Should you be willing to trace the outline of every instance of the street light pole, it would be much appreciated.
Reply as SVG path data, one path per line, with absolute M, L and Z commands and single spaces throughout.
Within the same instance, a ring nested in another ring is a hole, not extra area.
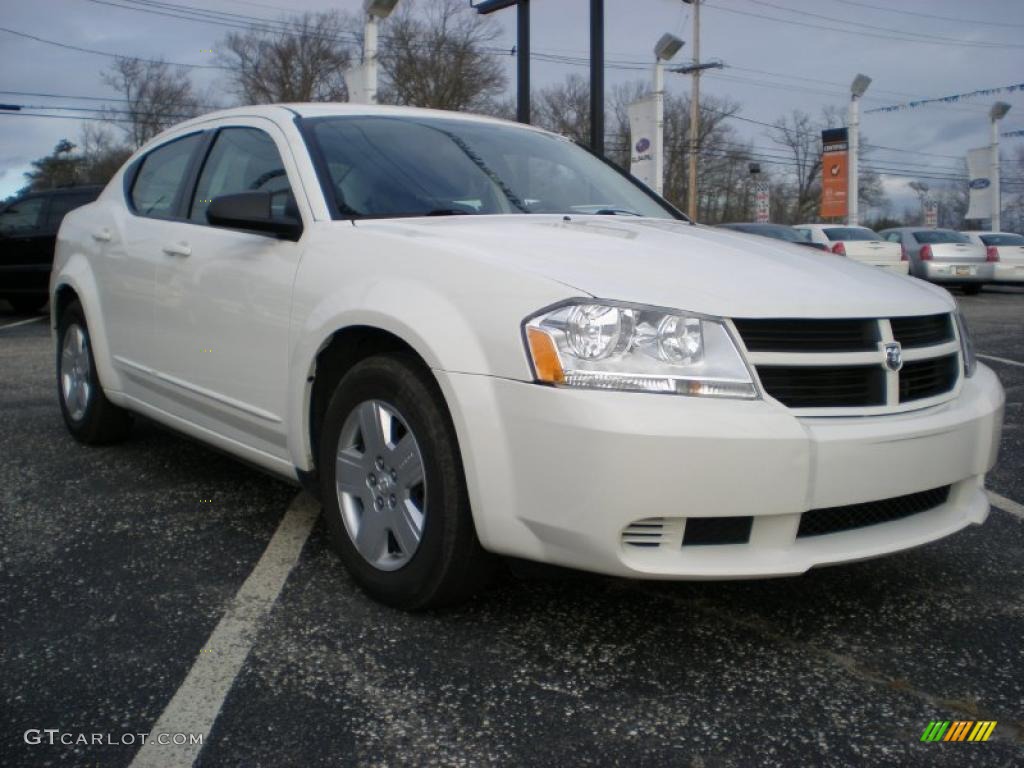
M 363 96 L 367 104 L 377 104 L 378 78 L 378 22 L 391 14 L 398 0 L 365 0 L 364 4 L 365 20 L 362 76 Z
M 662 196 L 664 185 L 664 63 L 674 57 L 684 44 L 683 40 L 667 32 L 658 41 L 654 50 L 656 58 L 654 70 L 655 122 L 654 185 L 656 193 Z
M 871 78 L 859 73 L 851 85 L 851 98 L 848 116 L 848 176 L 847 225 L 852 226 L 857 226 L 859 217 L 859 100 L 871 83 Z
M 1010 109 L 1010 105 L 1004 102 L 998 102 L 990 109 L 991 143 L 990 175 L 992 194 L 992 208 L 991 227 L 993 231 L 997 232 L 1001 231 L 1001 206 L 998 121 L 1002 119 Z
M 693 60 L 690 131 L 689 144 L 688 212 L 689 218 L 695 222 L 697 218 L 697 155 L 700 117 L 699 112 L 700 72 L 700 27 L 699 18 L 700 0 L 684 0 L 684 2 L 692 2 L 694 14 L 693 19 Z

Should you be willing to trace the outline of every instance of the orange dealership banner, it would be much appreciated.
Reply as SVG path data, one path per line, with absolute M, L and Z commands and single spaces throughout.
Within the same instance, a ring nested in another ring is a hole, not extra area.
M 822 130 L 822 196 L 820 214 L 822 218 L 838 217 L 847 217 L 848 177 L 848 137 L 846 128 Z

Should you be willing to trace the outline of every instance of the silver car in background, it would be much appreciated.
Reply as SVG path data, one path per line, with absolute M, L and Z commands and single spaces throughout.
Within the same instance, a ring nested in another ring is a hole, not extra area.
M 993 266 L 993 281 L 997 283 L 1024 283 L 1024 235 L 1012 233 L 985 231 L 962 231 L 971 241 L 986 248 L 987 259 Z
M 900 244 L 909 262 L 911 275 L 935 283 L 959 285 L 967 295 L 979 292 L 984 284 L 993 280 L 993 265 L 987 258 L 986 248 L 972 241 L 962 233 L 947 229 L 936 229 L 921 226 L 886 229 L 879 234 L 886 241 Z

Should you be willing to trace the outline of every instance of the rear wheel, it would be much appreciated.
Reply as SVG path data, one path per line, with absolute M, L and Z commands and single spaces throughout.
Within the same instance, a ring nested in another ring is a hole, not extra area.
M 333 546 L 356 581 L 373 598 L 399 608 L 415 611 L 463 601 L 486 582 L 491 558 L 482 550 L 475 532 L 454 428 L 439 389 L 429 372 L 410 356 L 398 354 L 368 358 L 355 366 L 341 381 L 325 413 L 319 456 L 325 519 Z
M 76 439 L 87 444 L 101 444 L 119 441 L 127 435 L 132 425 L 132 419 L 129 413 L 111 403 L 106 397 L 99 382 L 88 328 L 80 303 L 74 300 L 62 313 L 58 329 L 57 370 L 58 391 L 62 413 L 67 428 Z

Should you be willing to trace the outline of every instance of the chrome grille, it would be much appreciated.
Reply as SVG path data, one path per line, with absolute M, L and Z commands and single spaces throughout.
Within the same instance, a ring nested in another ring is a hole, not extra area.
M 891 412 L 940 402 L 953 395 L 959 381 L 961 366 L 960 348 L 951 314 L 938 314 L 888 319 L 734 319 L 733 323 L 766 393 L 788 407 L 810 412 L 836 413 L 839 408 L 859 414 Z M 902 368 L 896 371 L 886 363 L 886 345 L 900 345 Z

